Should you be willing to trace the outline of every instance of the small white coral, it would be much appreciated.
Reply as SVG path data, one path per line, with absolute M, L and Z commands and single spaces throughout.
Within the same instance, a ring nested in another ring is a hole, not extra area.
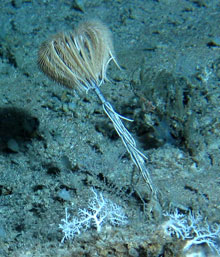
M 63 230 L 64 236 L 61 241 L 62 243 L 66 240 L 70 240 L 74 238 L 76 234 L 80 234 L 80 229 L 81 231 L 82 226 L 81 222 L 78 219 L 78 218 L 73 217 L 72 220 L 69 220 L 70 216 L 70 214 L 68 214 L 68 208 L 65 208 L 65 219 L 61 219 L 61 222 L 63 222 L 63 224 L 59 224 L 59 228 Z
M 194 245 L 206 244 L 210 249 L 220 255 L 220 225 L 216 224 L 214 226 L 210 226 L 207 222 L 203 220 L 202 216 L 198 212 L 196 215 L 191 213 L 187 216 L 188 215 L 180 214 L 176 209 L 174 213 L 166 213 L 163 215 L 170 218 L 161 226 L 165 234 L 170 236 L 174 236 L 183 240 L 186 240 L 186 243 L 182 251 L 187 251 Z
M 187 219 L 186 219 L 184 214 L 177 213 L 179 212 L 176 209 L 174 213 L 166 213 L 163 215 L 170 218 L 164 223 L 162 225 L 163 230 L 166 235 L 171 236 L 175 236 L 178 238 L 182 238 L 184 241 L 189 235 L 189 229 L 187 223 Z
M 79 209 L 78 217 L 74 217 L 70 221 L 70 215 L 66 207 L 66 215 L 65 219 L 62 219 L 63 224 L 60 224 L 59 227 L 64 234 L 64 236 L 61 242 L 63 242 L 66 240 L 70 240 L 74 238 L 78 234 L 80 234 L 81 230 L 86 230 L 92 226 L 96 227 L 97 232 L 100 232 L 103 225 L 108 222 L 114 226 L 120 226 L 128 224 L 128 219 L 122 207 L 114 203 L 110 200 L 104 197 L 101 192 L 96 192 L 92 187 L 91 191 L 93 192 L 93 197 L 89 200 L 89 204 L 87 208 L 83 209 Z
M 187 240 L 187 241 L 183 249 L 185 251 L 186 251 L 194 245 L 205 244 L 207 244 L 211 250 L 217 252 L 220 256 L 220 245 L 219 247 L 220 239 L 220 226 L 216 224 L 216 225 L 211 227 L 207 222 L 204 227 L 197 226 L 193 226 L 192 229 L 192 234 L 191 239 Z

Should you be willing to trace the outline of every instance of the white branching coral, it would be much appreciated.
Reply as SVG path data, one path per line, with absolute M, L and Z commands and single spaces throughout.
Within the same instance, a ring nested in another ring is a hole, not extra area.
M 220 225 L 216 224 L 212 226 L 209 225 L 207 221 L 203 219 L 199 213 L 195 214 L 191 213 L 189 215 L 181 214 L 176 209 L 174 213 L 166 213 L 163 215 L 169 218 L 167 221 L 162 224 L 162 228 L 165 234 L 172 237 L 174 236 L 183 240 L 186 240 L 186 243 L 182 251 L 188 251 L 192 246 L 197 245 L 205 244 L 214 252 L 220 255 Z
M 102 193 L 95 191 L 92 187 L 91 191 L 93 192 L 93 197 L 89 200 L 89 204 L 87 208 L 83 209 L 79 209 L 78 216 L 71 218 L 67 208 L 65 210 L 65 218 L 61 220 L 62 224 L 59 224 L 59 228 L 61 229 L 64 234 L 61 242 L 73 239 L 77 235 L 91 227 L 95 227 L 98 233 L 100 232 L 103 225 L 107 223 L 111 224 L 113 226 L 122 226 L 128 224 L 128 219 L 122 207 L 114 203 L 110 200 L 104 197 Z

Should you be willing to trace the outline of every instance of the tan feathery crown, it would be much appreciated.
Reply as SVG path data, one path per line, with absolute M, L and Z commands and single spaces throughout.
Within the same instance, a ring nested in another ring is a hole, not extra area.
M 110 32 L 106 26 L 99 21 L 93 20 L 82 23 L 73 31 L 59 33 L 53 37 L 50 40 L 43 43 L 40 48 L 38 58 L 38 64 L 43 72 L 56 81 L 70 88 L 78 87 L 76 88 L 87 90 L 91 88 L 94 82 L 98 87 L 106 78 L 106 73 L 108 64 L 112 59 L 117 64 L 114 55 L 113 56 L 114 51 Z

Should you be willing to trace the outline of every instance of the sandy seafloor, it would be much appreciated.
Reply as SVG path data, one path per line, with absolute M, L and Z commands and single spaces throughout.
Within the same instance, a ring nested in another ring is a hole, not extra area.
M 183 256 L 218 256 L 204 244 L 193 247 L 187 252 L 182 251 L 186 241 L 164 235 L 162 225 L 166 219 L 162 213 L 177 211 L 182 214 L 199 213 L 210 226 L 220 223 L 220 86 L 220 4 L 218 0 L 96 0 L 90 1 L 56 0 L 0 0 L 0 256 L 110 256 L 158 257 Z M 101 19 L 112 32 L 117 59 L 121 69 L 111 63 L 107 73 L 109 81 L 101 86 L 102 92 L 120 114 L 135 121 L 125 123 L 137 142 L 138 147 L 148 158 L 147 165 L 154 185 L 158 192 L 157 201 L 152 201 L 148 187 L 135 167 L 93 92 L 83 93 L 67 89 L 48 79 L 39 69 L 37 63 L 37 53 L 41 43 L 57 32 L 73 29 L 79 22 L 92 18 Z M 91 195 L 91 186 L 125 209 L 129 221 L 128 225 L 116 228 L 107 223 L 99 234 L 93 227 L 83 232 L 70 242 L 60 243 L 63 235 L 58 226 L 65 214 L 65 207 L 71 208 L 71 215 L 77 215 L 79 208 L 85 208 Z M 60 196 L 67 191 L 69 196 L 64 199 Z

